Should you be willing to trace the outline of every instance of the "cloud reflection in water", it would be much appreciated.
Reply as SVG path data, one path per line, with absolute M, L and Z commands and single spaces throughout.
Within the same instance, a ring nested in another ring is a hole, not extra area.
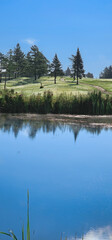
M 96 229 L 91 229 L 90 231 L 83 235 L 83 240 L 112 240 L 112 227 L 110 226 L 106 226 L 108 227 L 100 228 L 99 228 L 95 230 Z M 66 238 L 70 240 L 76 240 L 74 239 L 81 240 L 82 240 L 82 237 L 78 238 L 80 237 L 74 238 L 76 237 L 69 237 L 71 238 Z

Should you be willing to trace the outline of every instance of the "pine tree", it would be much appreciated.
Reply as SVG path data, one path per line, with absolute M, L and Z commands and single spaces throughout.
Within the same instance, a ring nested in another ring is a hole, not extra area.
M 99 77 L 103 79 L 111 79 L 112 77 L 112 66 L 108 66 L 110 67 L 106 67 L 103 71 L 103 73 L 102 71 Z
M 51 75 L 55 76 L 54 77 L 54 84 L 56 84 L 56 80 L 57 76 L 61 76 L 64 75 L 61 64 L 58 58 L 57 54 L 55 54 L 54 58 L 51 64 Z
M 66 77 L 67 76 L 71 76 L 71 72 L 69 66 L 65 72 Z
M 43 54 L 41 53 L 36 45 L 35 45 L 31 47 L 31 51 L 27 54 L 27 59 L 29 64 L 28 64 L 30 67 L 29 72 L 32 72 L 35 77 L 35 81 L 37 78 L 38 77 L 39 78 L 43 75 L 47 74 L 48 70 L 48 62 L 49 62 Z
M 72 70 L 74 78 L 74 81 L 76 76 L 77 79 L 77 86 L 79 83 L 78 79 L 80 78 L 81 79 L 84 75 L 84 71 L 82 58 L 78 47 L 76 55 L 77 56 L 73 55 L 72 54 L 72 58 L 69 59 L 72 61 Z
M 25 76 L 30 77 L 32 77 L 34 74 L 32 70 L 33 70 L 32 61 L 32 59 L 30 55 L 30 52 L 28 52 L 25 59 Z
M 19 75 L 17 76 L 22 75 L 24 68 L 24 58 L 25 56 L 20 47 L 20 44 L 18 43 L 15 48 L 14 51 L 14 58 L 16 69 L 15 68 L 16 72 L 16 75 Z
M 71 72 L 74 79 L 75 81 L 76 72 L 76 68 L 75 59 L 75 55 L 72 55 L 72 58 L 68 58 L 72 61 L 72 67 Z
M 16 65 L 14 63 L 14 57 L 12 49 L 11 48 L 5 57 L 6 62 L 4 63 L 6 64 L 5 67 L 7 71 L 8 77 L 9 75 L 9 81 L 10 79 L 13 74 L 15 70 Z
M 2 81 L 2 63 L 4 56 L 0 51 L 0 84 Z
M 94 75 L 92 73 L 88 72 L 89 73 L 85 74 L 85 77 L 88 78 L 94 78 Z

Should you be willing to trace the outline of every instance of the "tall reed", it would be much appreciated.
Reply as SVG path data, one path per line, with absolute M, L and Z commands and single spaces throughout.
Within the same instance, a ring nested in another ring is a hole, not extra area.
M 30 230 L 29 215 L 29 191 L 27 191 L 27 240 L 30 240 Z M 0 232 L 0 234 L 6 235 L 7 236 L 13 239 L 14 240 L 18 240 L 16 236 L 12 230 L 10 230 L 9 233 L 4 232 Z M 23 224 L 22 231 L 22 240 L 24 240 L 24 226 Z
M 29 97 L 26 97 L 25 95 L 14 93 L 10 91 L 5 91 L 1 93 L 0 98 L 0 112 L 3 113 L 33 113 L 44 114 L 48 113 L 61 114 L 78 114 L 93 115 L 97 115 L 112 114 L 112 97 L 108 95 L 106 96 L 102 95 L 101 92 L 92 92 L 85 96 L 83 95 L 74 96 L 73 94 L 69 94 L 69 95 L 65 93 L 59 94 L 61 95 L 54 96 L 52 92 L 48 91 L 46 93 L 45 91 L 43 95 L 37 94 L 39 95 L 33 95 Z

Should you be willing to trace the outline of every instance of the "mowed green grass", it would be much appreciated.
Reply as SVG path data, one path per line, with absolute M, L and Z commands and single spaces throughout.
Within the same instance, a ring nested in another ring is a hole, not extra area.
M 107 79 L 109 80 L 103 79 L 83 79 L 79 80 L 79 85 L 76 84 L 76 81 L 69 77 L 58 77 L 57 80 L 57 84 L 54 84 L 54 80 L 53 77 L 42 77 L 35 82 L 33 78 L 23 77 L 22 78 L 18 78 L 13 80 L 7 81 L 7 88 L 10 89 L 14 89 L 16 93 L 17 92 L 29 96 L 33 94 L 43 94 L 44 92 L 49 90 L 53 92 L 54 96 L 55 95 L 62 93 L 72 94 L 76 95 L 81 94 L 87 94 L 95 90 L 96 91 L 100 91 L 95 87 L 100 87 L 102 88 L 110 94 L 112 93 L 112 79 Z M 4 87 L 4 83 L 3 81 L 0 85 L 0 88 L 3 89 Z M 41 82 L 43 87 L 44 88 L 40 88 Z
M 82 80 L 81 81 L 81 82 L 84 81 L 85 85 L 86 83 L 94 86 L 98 86 L 103 88 L 104 90 L 109 92 L 112 93 L 112 79 L 86 79 Z

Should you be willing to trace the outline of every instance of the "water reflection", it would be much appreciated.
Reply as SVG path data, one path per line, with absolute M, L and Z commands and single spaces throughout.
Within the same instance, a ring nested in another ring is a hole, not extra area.
M 31 139 L 35 138 L 37 133 L 41 130 L 45 133 L 50 133 L 51 131 L 54 135 L 56 131 L 58 129 L 59 129 L 63 132 L 65 132 L 67 129 L 74 134 L 74 140 L 76 141 L 80 131 L 84 129 L 88 132 L 99 135 L 101 132 L 103 128 L 101 126 L 93 127 L 85 126 L 85 127 L 80 124 L 66 123 L 65 124 L 63 123 L 45 120 L 40 120 L 42 121 L 36 120 L 23 120 L 16 118 L 10 118 L 6 116 L 7 117 L 1 117 L 0 124 L 0 130 L 2 130 L 4 132 L 9 132 L 7 133 L 13 132 L 15 137 L 17 137 L 19 133 L 19 131 L 21 131 L 26 128 L 27 134 Z M 107 130 L 107 128 L 104 129 Z
M 112 228 L 109 226 L 103 228 L 99 228 L 95 230 L 93 229 L 88 232 L 80 238 L 76 237 L 78 236 L 67 238 L 69 240 L 77 240 L 75 239 L 80 240 L 84 239 L 87 240 L 112 240 Z
M 102 131 L 102 127 L 85 127 L 79 124 L 71 124 L 59 122 L 40 120 L 23 120 L 6 116 L 1 118 L 0 125 L 0 141 L 1 145 L 0 150 L 0 230 L 6 231 L 13 228 L 13 230 L 20 240 L 21 236 L 21 226 L 25 223 L 26 215 L 25 209 L 26 203 L 26 192 L 29 188 L 30 196 L 30 219 L 32 232 L 35 229 L 35 236 L 31 235 L 31 239 L 52 240 L 60 239 L 61 233 L 63 231 L 62 240 L 66 239 L 75 240 L 75 232 L 77 232 L 77 239 L 81 240 L 81 234 L 84 233 L 84 239 L 93 239 L 97 240 L 112 239 L 112 227 L 101 228 L 104 226 L 112 226 L 112 152 L 111 147 L 112 139 L 111 128 L 108 132 Z M 77 144 L 74 145 L 73 136 Z M 88 131 L 91 135 L 87 134 Z

